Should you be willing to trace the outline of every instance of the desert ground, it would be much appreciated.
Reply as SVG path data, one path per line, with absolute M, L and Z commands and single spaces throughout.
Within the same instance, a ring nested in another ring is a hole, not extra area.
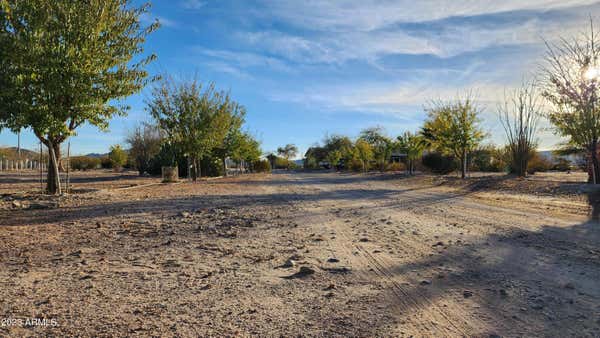
M 600 337 L 600 236 L 596 190 L 582 183 L 585 174 L 541 174 L 522 180 L 500 175 L 474 175 L 464 182 L 452 176 L 385 174 L 344 174 L 328 172 L 283 172 L 162 185 L 157 178 L 138 178 L 132 173 L 89 172 L 73 174 L 73 193 L 57 199 L 36 195 L 40 187 L 35 174 L 0 174 L 0 320 L 0 336 L 159 337 L 233 336 L 304 337 Z

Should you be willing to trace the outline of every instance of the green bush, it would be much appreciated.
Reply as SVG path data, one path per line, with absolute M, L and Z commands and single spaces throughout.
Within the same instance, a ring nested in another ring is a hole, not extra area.
M 254 172 L 261 173 L 266 173 L 271 172 L 271 166 L 269 161 L 265 159 L 266 160 L 261 160 L 255 161 L 252 165 L 252 169 Z
M 71 157 L 69 161 L 70 163 L 70 168 L 74 170 L 89 170 L 98 168 L 101 164 L 101 160 L 98 158 L 86 156 L 79 156 L 75 157 Z
M 447 174 L 457 170 L 458 166 L 453 156 L 445 155 L 437 152 L 433 152 L 427 154 L 422 157 L 422 164 L 432 172 L 438 174 Z

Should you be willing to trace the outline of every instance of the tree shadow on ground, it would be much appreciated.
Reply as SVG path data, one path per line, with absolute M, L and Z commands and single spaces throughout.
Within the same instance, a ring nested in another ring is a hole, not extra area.
M 499 335 L 504 336 L 600 336 L 600 289 L 597 282 L 600 278 L 600 224 L 593 220 L 569 227 L 543 226 L 540 231 L 529 231 L 517 229 L 501 234 L 493 234 L 475 243 L 445 243 L 444 247 L 434 248 L 437 253 L 419 261 L 402 264 L 376 266 L 375 271 L 382 284 L 386 286 L 388 296 L 382 296 L 390 308 L 404 304 L 403 313 L 412 313 L 422 320 L 427 316 L 438 322 L 435 326 L 429 326 L 432 331 L 421 334 L 477 336 Z M 411 317 L 402 316 L 407 320 L 409 325 Z

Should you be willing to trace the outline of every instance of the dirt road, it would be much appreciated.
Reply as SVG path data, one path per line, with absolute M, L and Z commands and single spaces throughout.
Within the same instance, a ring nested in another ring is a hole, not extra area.
M 124 190 L 112 189 L 78 195 L 62 201 L 59 209 L 2 211 L 0 226 L 0 286 L 4 292 L 0 305 L 0 318 L 53 318 L 57 325 L 0 325 L 0 335 L 161 336 L 298 336 L 531 337 L 600 337 L 600 224 L 587 220 L 588 206 L 583 202 L 540 196 L 520 196 L 469 192 L 394 175 L 370 176 L 323 173 L 278 174 L 208 181 L 199 184 L 157 185 Z

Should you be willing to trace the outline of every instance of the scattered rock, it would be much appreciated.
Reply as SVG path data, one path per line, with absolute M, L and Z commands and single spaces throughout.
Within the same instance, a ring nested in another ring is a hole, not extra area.
M 22 208 L 22 203 L 18 201 L 13 201 L 12 204 L 13 207 L 16 208 Z
M 464 290 L 463 293 L 463 297 L 466 298 L 470 298 L 473 294 L 473 292 L 468 290 Z
M 444 246 L 444 243 L 441 241 L 438 242 L 431 246 L 434 246 L 432 247 L 440 246 Z
M 500 289 L 499 292 L 500 296 L 503 297 L 508 297 L 508 292 L 504 289 Z
M 301 266 L 303 267 L 300 267 L 299 271 L 289 276 L 281 277 L 285 279 L 290 279 L 303 278 L 311 275 L 315 273 L 315 270 L 311 268 L 306 266 Z
M 325 294 L 324 297 L 329 298 L 330 298 L 334 297 L 334 293 L 333 292 L 329 292 Z
M 423 280 L 419 283 L 422 285 L 430 285 L 432 282 L 430 280 L 424 279 L 426 280 Z
M 191 216 L 191 213 L 186 211 L 182 211 L 184 212 L 180 212 L 179 215 L 179 216 L 183 218 L 187 218 Z
M 336 288 L 335 284 L 331 284 L 325 288 L 324 289 L 325 291 L 332 290 L 336 289 Z
M 363 237 L 359 239 L 359 242 L 367 242 L 370 240 L 368 238 L 364 237 Z
M 573 283 L 569 282 L 568 282 L 563 286 L 565 289 L 569 289 L 571 290 L 575 289 L 575 285 Z
M 328 259 L 327 262 L 332 263 L 338 263 L 339 261 L 339 259 L 332 257 Z

